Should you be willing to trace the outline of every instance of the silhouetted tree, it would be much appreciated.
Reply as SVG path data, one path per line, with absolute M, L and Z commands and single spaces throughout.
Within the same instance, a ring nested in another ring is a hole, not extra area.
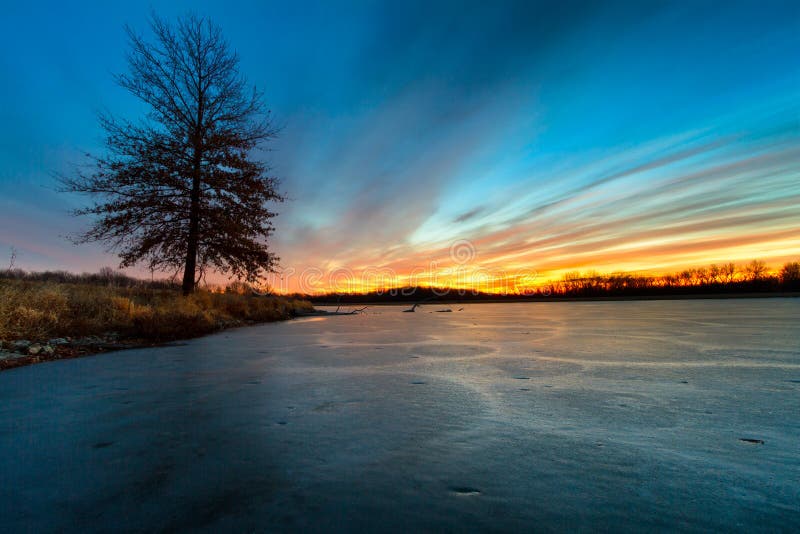
M 786 289 L 795 289 L 800 288 L 800 262 L 787 262 L 782 268 L 779 274 L 780 282 L 784 285 Z
M 277 259 L 267 248 L 266 240 L 272 232 L 272 213 L 266 203 L 282 200 L 267 166 L 250 155 L 260 144 L 274 136 L 260 93 L 250 88 L 238 70 L 238 58 L 225 41 L 219 28 L 207 19 L 189 16 L 172 26 L 153 15 L 151 26 L 155 39 L 151 43 L 126 26 L 131 50 L 127 56 L 129 73 L 116 76 L 117 83 L 149 106 L 145 120 L 136 123 L 103 114 L 99 121 L 106 134 L 107 155 L 95 158 L 92 170 L 61 179 L 66 191 L 90 194 L 96 198 L 93 205 L 76 213 L 96 216 L 92 227 L 77 240 L 81 242 L 100 241 L 119 253 L 122 268 L 145 260 L 151 270 L 183 272 L 182 292 L 191 293 L 208 268 L 253 282 L 274 268 Z
M 722 272 L 721 268 L 715 264 L 711 264 L 708 269 L 709 283 L 721 283 Z
M 745 270 L 748 280 L 753 281 L 757 281 L 762 279 L 767 274 L 767 270 L 766 266 L 764 262 L 760 260 L 753 260 L 746 266 Z
M 722 266 L 720 273 L 724 281 L 729 284 L 733 283 L 735 281 L 737 270 L 735 263 L 727 263 Z

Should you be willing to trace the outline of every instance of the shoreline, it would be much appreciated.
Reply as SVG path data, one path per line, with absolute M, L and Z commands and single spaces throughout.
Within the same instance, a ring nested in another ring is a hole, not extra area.
M 178 340 L 159 342 L 147 342 L 143 340 L 125 340 L 117 343 L 109 342 L 96 345 L 72 346 L 62 346 L 54 349 L 53 353 L 35 354 L 24 354 L 6 351 L 0 351 L 0 373 L 7 370 L 53 361 L 74 359 L 78 358 L 131 349 L 163 346 L 182 341 Z
M 117 350 L 155 346 L 168 342 L 195 338 L 236 327 L 290 319 L 305 311 L 313 310 L 312 303 L 289 298 L 233 292 L 217 293 L 201 289 L 184 298 L 177 290 L 142 287 L 123 287 L 71 282 L 5 279 L 0 278 L 0 370 L 60 359 L 65 359 Z
M 107 353 L 144 348 L 154 348 L 175 345 L 191 340 L 209 336 L 233 329 L 287 321 L 313 315 L 299 314 L 294 316 L 265 321 L 240 322 L 227 324 L 212 332 L 196 335 L 156 341 L 139 338 L 128 338 L 114 339 L 91 336 L 80 338 L 52 347 L 52 352 L 43 351 L 36 354 L 27 354 L 6 350 L 1 348 L 16 341 L 4 341 L 0 347 L 0 373 L 9 370 L 53 361 L 66 360 L 99 355 Z

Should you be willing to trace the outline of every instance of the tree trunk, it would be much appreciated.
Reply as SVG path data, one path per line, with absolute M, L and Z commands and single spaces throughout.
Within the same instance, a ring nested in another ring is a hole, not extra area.
M 182 289 L 184 297 L 194 291 L 199 235 L 200 205 L 200 195 L 202 174 L 203 144 L 204 133 L 203 128 L 205 95 L 202 89 L 203 81 L 202 69 L 198 65 L 197 74 L 197 111 L 196 122 L 192 133 L 194 154 L 193 155 L 193 170 L 190 204 L 189 230 L 187 242 L 187 252 Z M 200 43 L 197 42 L 197 54 L 200 58 Z
M 200 153 L 196 149 L 195 163 L 194 168 L 190 201 L 189 228 L 187 243 L 187 252 L 182 287 L 182 291 L 184 296 L 191 294 L 195 288 L 195 280 L 199 233 L 200 204 L 201 160 Z

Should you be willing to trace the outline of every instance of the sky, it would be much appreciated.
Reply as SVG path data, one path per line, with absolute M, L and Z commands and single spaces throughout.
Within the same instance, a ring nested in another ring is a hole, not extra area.
M 269 281 L 278 291 L 358 290 L 404 284 L 477 286 L 487 290 L 533 285 L 576 271 L 663 273 L 715 262 L 762 260 L 773 266 L 800 259 L 800 2 L 753 2 L 466 2 L 7 2 L 0 23 L 0 266 L 14 248 L 18 268 L 93 271 L 119 261 L 99 244 L 76 246 L 67 239 L 89 223 L 69 214 L 88 199 L 57 192 L 54 174 L 67 172 L 103 150 L 98 111 L 136 119 L 145 109 L 113 81 L 113 74 L 125 72 L 125 23 L 147 35 L 150 10 L 169 20 L 190 12 L 214 19 L 241 58 L 240 71 L 261 90 L 281 132 L 266 155 L 289 200 L 279 206 L 271 247 L 280 257 L 281 272 Z

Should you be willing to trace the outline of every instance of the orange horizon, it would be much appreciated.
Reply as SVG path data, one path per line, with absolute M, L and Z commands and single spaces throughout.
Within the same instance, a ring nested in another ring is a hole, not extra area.
M 675 269 L 608 269 L 587 267 L 581 268 L 562 268 L 540 273 L 533 269 L 517 268 L 512 271 L 492 271 L 484 267 L 456 269 L 445 269 L 428 272 L 421 270 L 406 272 L 397 272 L 387 268 L 379 269 L 374 268 L 357 271 L 344 268 L 333 269 L 326 272 L 312 268 L 314 277 L 304 277 L 302 272 L 291 277 L 288 284 L 276 274 L 267 283 L 271 290 L 280 294 L 326 294 L 337 293 L 360 294 L 406 288 L 425 288 L 461 291 L 475 291 L 490 294 L 519 294 L 546 287 L 551 284 L 564 281 L 570 275 L 576 278 L 598 276 L 626 276 L 656 278 L 675 277 L 688 270 L 707 269 L 713 265 L 721 267 L 730 263 L 735 263 L 737 279 L 741 279 L 749 263 L 763 259 L 749 258 L 745 260 L 722 260 L 705 263 L 685 264 Z M 800 253 L 781 258 L 777 261 L 765 262 L 765 276 L 776 276 L 785 263 L 800 261 Z

